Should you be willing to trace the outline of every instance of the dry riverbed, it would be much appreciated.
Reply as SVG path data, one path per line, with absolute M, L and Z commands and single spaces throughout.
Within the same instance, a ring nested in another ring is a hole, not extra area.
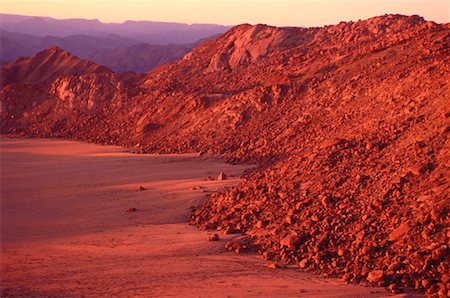
M 100 296 L 119 297 L 141 296 L 148 297 L 344 297 L 377 297 L 388 296 L 384 289 L 347 285 L 335 279 L 324 278 L 295 270 L 274 270 L 266 268 L 263 260 L 254 255 L 236 255 L 225 251 L 224 244 L 233 235 L 220 235 L 221 239 L 215 242 L 208 241 L 209 232 L 185 224 L 191 208 L 205 202 L 209 193 L 237 184 L 246 167 L 226 164 L 220 159 L 194 155 L 134 155 L 120 147 L 95 145 L 77 142 L 33 139 L 12 139 L 1 136 L 1 296 L 40 297 L 96 297 Z M 230 178 L 223 181 L 209 180 L 207 176 L 214 177 L 224 171 Z

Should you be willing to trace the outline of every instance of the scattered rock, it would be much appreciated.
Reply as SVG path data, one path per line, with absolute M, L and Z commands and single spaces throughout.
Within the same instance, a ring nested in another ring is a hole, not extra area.
M 300 243 L 300 239 L 298 236 L 294 235 L 288 235 L 280 241 L 280 245 L 284 246 L 292 250 L 294 250 L 298 247 Z
M 345 255 L 345 249 L 341 248 L 339 248 L 337 252 L 337 254 L 340 258 L 341 257 Z
M 218 234 L 217 233 L 213 233 L 215 234 L 209 236 L 209 241 L 218 241 L 220 239 Z
M 393 283 L 394 284 L 391 284 L 387 287 L 390 292 L 394 294 L 400 293 L 401 292 L 397 284 Z
M 303 269 L 307 268 L 309 264 L 309 260 L 307 259 L 303 259 L 298 263 L 300 264 L 298 264 L 301 269 Z
M 326 208 L 332 203 L 332 199 L 331 196 L 327 195 L 322 195 L 320 199 L 321 199 L 321 201 L 322 205 Z
M 433 250 L 431 256 L 432 260 L 440 262 L 438 261 L 440 261 L 447 257 L 448 253 L 449 253 L 449 249 L 448 249 L 447 245 L 443 245 Z
M 384 281 L 385 275 L 384 271 L 382 270 L 376 270 L 369 272 L 369 274 L 367 276 L 367 280 L 370 282 L 374 283 L 378 283 L 382 281 Z
M 397 241 L 402 239 L 409 233 L 410 229 L 409 224 L 407 223 L 403 223 L 395 229 L 389 234 L 388 238 L 393 241 Z
M 225 248 L 238 254 L 248 251 L 256 249 L 256 247 L 252 240 L 247 236 L 246 235 L 242 235 L 234 238 L 225 243 Z
M 416 176 L 419 176 L 424 174 L 429 168 L 429 164 L 417 163 L 416 163 L 409 169 L 412 174 Z
M 272 269 L 277 269 L 281 267 L 276 263 L 270 263 L 266 265 L 267 268 Z
M 221 181 L 226 180 L 227 180 L 227 175 L 224 173 L 222 172 L 218 175 L 217 180 Z

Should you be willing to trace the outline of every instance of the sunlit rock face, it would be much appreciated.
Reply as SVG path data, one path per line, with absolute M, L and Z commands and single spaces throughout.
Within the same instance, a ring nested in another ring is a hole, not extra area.
M 114 108 L 119 108 L 121 103 L 120 100 L 122 92 L 124 92 L 125 86 L 115 74 L 109 73 L 103 74 L 92 74 L 80 76 L 69 76 L 56 79 L 52 84 L 50 88 L 50 93 L 66 104 L 69 109 L 82 109 L 91 110 L 99 107 L 106 106 Z

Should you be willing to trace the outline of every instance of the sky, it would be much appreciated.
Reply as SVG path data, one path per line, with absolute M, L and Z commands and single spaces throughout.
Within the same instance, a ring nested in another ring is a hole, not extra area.
M 235 25 L 243 23 L 255 24 L 260 23 L 278 26 L 302 26 L 309 27 L 336 24 L 342 21 L 355 21 L 389 13 L 397 13 L 409 15 L 417 14 L 422 16 L 426 19 L 441 23 L 450 23 L 450 0 L 399 0 L 395 1 L 387 0 L 379 0 L 375 1 L 363 0 L 344 1 L 340 0 L 315 1 L 281 0 L 204 0 L 200 1 L 184 0 L 118 0 L 114 1 L 106 0 L 52 0 L 48 1 L 36 0 L 0 0 L 0 12 L 4 13 L 37 16 L 46 16 L 59 19 L 74 18 L 97 19 L 103 22 L 122 22 L 128 20 L 139 20 L 164 21 L 186 23 L 210 23 L 228 25 Z

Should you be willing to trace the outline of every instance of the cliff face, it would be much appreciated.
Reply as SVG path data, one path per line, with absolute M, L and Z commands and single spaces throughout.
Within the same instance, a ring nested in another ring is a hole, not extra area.
M 301 29 L 283 29 L 261 25 L 252 26 L 250 25 L 242 25 L 235 28 L 222 37 L 211 58 L 208 66 L 207 71 L 212 72 L 227 69 L 234 69 L 240 66 L 246 66 L 251 63 L 274 52 L 274 51 L 297 46 L 301 44 L 303 38 L 298 38 L 301 34 Z
M 387 15 L 355 23 L 351 22 L 320 28 L 277 28 L 261 25 L 240 25 L 214 40 L 197 47 L 176 63 L 159 67 L 142 78 L 123 78 L 109 72 L 64 75 L 39 85 L 16 83 L 3 88 L 0 95 L 2 106 L 2 131 L 41 136 L 55 136 L 131 146 L 137 151 L 179 152 L 196 151 L 224 154 L 235 162 L 248 161 L 261 163 L 261 169 L 248 176 L 242 185 L 223 194 L 214 195 L 206 205 L 194 213 L 192 222 L 202 227 L 245 232 L 259 245 L 266 258 L 299 264 L 316 272 L 340 276 L 345 280 L 388 286 L 393 291 L 407 287 L 441 294 L 449 290 L 449 255 L 450 223 L 448 201 L 450 193 L 449 157 L 450 107 L 449 97 L 450 26 L 427 22 L 416 16 Z
M 120 108 L 122 103 L 120 99 L 121 95 L 125 90 L 125 85 L 116 74 L 109 73 L 103 74 L 91 74 L 80 76 L 76 76 L 60 77 L 53 82 L 50 87 L 49 93 L 54 96 L 59 100 L 65 103 L 71 110 L 75 108 L 82 110 L 89 111 L 106 106 L 116 109 Z

